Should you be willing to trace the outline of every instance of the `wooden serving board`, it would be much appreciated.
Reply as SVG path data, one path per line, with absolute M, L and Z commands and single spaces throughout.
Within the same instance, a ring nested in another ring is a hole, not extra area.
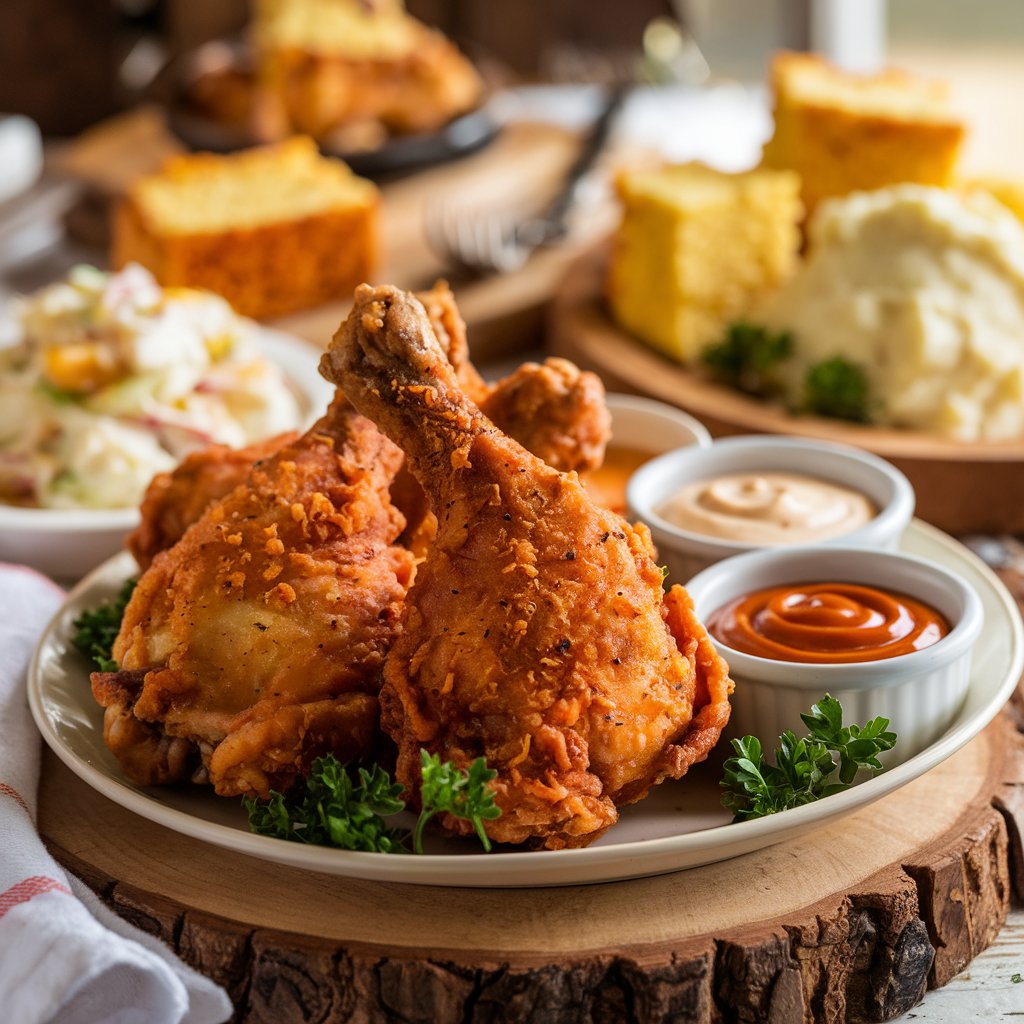
M 646 395 L 679 406 L 702 420 L 714 437 L 745 433 L 793 434 L 853 445 L 877 454 L 896 464 L 911 480 L 917 495 L 917 515 L 950 533 L 1024 532 L 1024 442 L 968 444 L 945 440 L 928 434 L 852 424 L 816 417 L 791 415 L 778 406 L 752 399 L 672 362 L 630 336 L 612 320 L 602 297 L 607 248 L 598 246 L 574 261 L 550 308 L 548 342 L 552 351 L 600 374 L 609 388 Z
M 56 858 L 86 881 L 116 912 L 166 941 L 188 962 L 226 987 L 235 1004 L 237 1022 L 487 1021 L 714 1022 L 734 1020 L 775 1024 L 886 1020 L 914 1006 L 926 988 L 943 986 L 996 937 L 1012 901 L 1024 901 L 1024 701 L 1019 690 L 1013 703 L 980 736 L 937 768 L 880 801 L 830 826 L 755 853 L 688 871 L 610 884 L 543 889 L 453 889 L 359 881 L 267 863 L 202 843 L 136 816 L 88 788 L 48 751 L 44 755 L 39 811 L 39 830 Z

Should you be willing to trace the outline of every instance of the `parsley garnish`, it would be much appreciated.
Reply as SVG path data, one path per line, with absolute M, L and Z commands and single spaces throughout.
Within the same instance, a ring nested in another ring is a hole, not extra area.
M 802 411 L 857 422 L 868 422 L 870 418 L 870 390 L 867 376 L 862 368 L 842 357 L 834 357 L 810 367 L 805 377 Z
M 432 755 L 421 748 L 421 812 L 413 834 L 413 848 L 416 853 L 423 853 L 422 836 L 425 825 L 435 814 L 446 813 L 471 822 L 475 832 L 487 853 L 492 848 L 483 827 L 483 821 L 498 818 L 502 811 L 495 805 L 493 789 L 488 785 L 497 775 L 497 771 L 488 768 L 483 756 L 474 760 L 468 771 L 458 769 L 449 762 L 441 763 L 438 755 Z
M 257 833 L 308 844 L 340 847 L 344 849 L 384 853 L 404 852 L 401 832 L 386 825 L 382 817 L 400 812 L 405 804 L 399 797 L 402 787 L 393 781 L 383 768 L 375 765 L 371 771 L 360 767 L 357 783 L 332 754 L 314 761 L 309 776 L 286 796 L 273 790 L 268 801 L 244 798 L 251 830 Z
M 477 758 L 466 771 L 422 750 L 421 755 L 421 812 L 412 833 L 388 826 L 384 818 L 402 811 L 406 807 L 400 796 L 402 789 L 382 767 L 358 768 L 358 784 L 348 770 L 332 754 L 315 760 L 309 776 L 286 795 L 272 790 L 269 800 L 243 799 L 252 832 L 297 842 L 379 853 L 405 853 L 410 845 L 415 853 L 423 853 L 422 837 L 426 824 L 437 813 L 447 813 L 470 821 L 485 850 L 490 851 L 490 842 L 483 828 L 483 822 L 500 816 L 490 784 L 498 772 L 487 768 L 485 758 Z
M 750 735 L 731 741 L 737 756 L 729 758 L 724 765 L 722 804 L 733 812 L 736 821 L 764 816 L 808 803 L 848 789 L 861 768 L 875 773 L 884 770 L 876 755 L 893 747 L 897 739 L 896 733 L 887 731 L 889 720 L 880 716 L 861 726 L 842 727 L 842 704 L 827 694 L 802 717 L 809 734 L 799 740 L 790 729 L 783 733 L 776 748 L 774 766 L 764 760 L 760 740 Z
M 113 672 L 118 670 L 118 665 L 112 656 L 112 648 L 120 629 L 125 609 L 138 581 L 129 578 L 123 584 L 115 598 L 103 602 L 94 609 L 85 611 L 72 622 L 77 632 L 72 636 L 72 643 L 96 664 L 100 671 Z
M 776 392 L 779 387 L 772 371 L 777 364 L 792 354 L 793 348 L 792 336 L 788 331 L 773 332 L 764 327 L 741 321 L 729 326 L 723 340 L 704 349 L 701 358 L 717 379 L 747 393 L 762 396 Z

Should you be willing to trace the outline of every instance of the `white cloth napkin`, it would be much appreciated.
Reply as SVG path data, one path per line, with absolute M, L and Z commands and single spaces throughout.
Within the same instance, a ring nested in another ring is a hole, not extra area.
M 112 914 L 82 882 L 65 872 L 46 851 L 35 828 L 41 741 L 27 705 L 25 678 L 31 653 L 45 625 L 65 596 L 55 584 L 26 568 L 0 564 L 0 1019 L 25 1024 L 217 1024 L 229 1018 L 233 1009 L 224 990 L 182 963 L 167 946 Z

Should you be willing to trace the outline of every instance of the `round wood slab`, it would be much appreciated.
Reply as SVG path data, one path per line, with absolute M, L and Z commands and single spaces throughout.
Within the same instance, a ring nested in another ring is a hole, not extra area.
M 608 255 L 603 245 L 575 261 L 552 302 L 547 341 L 552 352 L 600 374 L 609 390 L 623 390 L 649 396 L 679 406 L 702 420 L 714 437 L 740 433 L 784 433 L 818 438 L 857 446 L 888 458 L 908 476 L 917 491 L 917 515 L 952 534 L 976 532 L 1024 532 L 1024 442 L 968 444 L 945 440 L 925 433 L 866 426 L 810 416 L 793 416 L 778 406 L 752 399 L 676 364 L 638 342 L 612 321 L 603 299 L 603 280 Z
M 432 888 L 351 880 L 275 865 L 210 846 L 133 815 L 88 787 L 46 751 L 40 791 L 39 829 L 56 859 L 85 880 L 118 913 L 168 942 L 185 960 L 226 987 L 244 1022 L 487 1021 L 707 1022 L 883 1021 L 912 1007 L 927 987 L 943 986 L 995 938 L 1012 900 L 1024 897 L 1021 825 L 1024 821 L 1024 702 L 1012 705 L 975 740 L 934 770 L 873 805 L 815 833 L 730 861 L 652 878 L 590 886 L 526 890 Z

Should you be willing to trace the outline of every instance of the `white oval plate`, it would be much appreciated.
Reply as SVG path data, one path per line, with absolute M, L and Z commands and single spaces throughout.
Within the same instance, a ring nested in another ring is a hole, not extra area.
M 125 536 L 139 524 L 138 508 L 102 509 L 45 509 L 14 507 L 0 503 L 0 559 L 28 565 L 52 577 L 64 580 L 75 580 L 120 549 Z M 319 353 L 311 344 L 280 331 L 253 324 L 253 336 L 261 353 L 282 370 L 298 402 L 303 427 L 311 424 L 326 410 L 335 390 L 318 372 Z
M 101 711 L 90 695 L 87 661 L 69 645 L 73 618 L 113 594 L 135 567 L 126 553 L 111 559 L 75 588 L 42 637 L 29 671 L 29 698 L 33 715 L 46 741 L 71 770 L 99 792 L 137 814 L 182 833 L 245 854 L 298 867 L 352 877 L 399 882 L 456 886 L 519 887 L 591 883 L 652 875 L 714 862 L 772 845 L 825 824 L 898 789 L 940 763 L 978 734 L 996 715 L 1014 690 L 1024 665 L 1024 629 L 1014 601 L 997 577 L 965 547 L 933 528 L 915 521 L 906 533 L 901 549 L 958 571 L 977 591 L 982 601 L 986 627 L 974 653 L 969 691 L 961 712 L 940 739 L 913 758 L 841 794 L 772 816 L 734 824 L 719 804 L 717 777 L 709 770 L 695 769 L 687 779 L 662 784 L 643 802 L 624 809 L 619 823 L 589 848 L 560 851 L 485 853 L 464 841 L 435 840 L 432 852 L 422 856 L 381 855 L 302 845 L 249 833 L 240 800 L 220 798 L 200 786 L 140 787 L 128 783 L 102 740 Z

